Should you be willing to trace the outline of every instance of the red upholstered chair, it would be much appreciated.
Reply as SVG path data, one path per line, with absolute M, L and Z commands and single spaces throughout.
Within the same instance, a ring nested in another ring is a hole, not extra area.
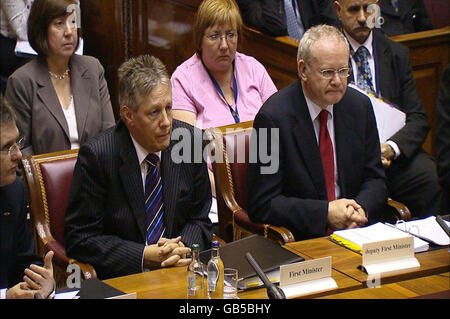
M 28 189 L 31 218 L 38 253 L 43 256 L 50 250 L 54 251 L 53 263 L 54 267 L 54 275 L 58 287 L 65 286 L 67 275 L 66 270 L 68 265 L 73 264 L 77 264 L 80 268 L 83 279 L 87 279 L 96 277 L 96 273 L 91 265 L 82 263 L 68 257 L 65 250 L 64 231 L 64 218 L 74 167 L 77 160 L 78 150 L 71 150 L 59 152 L 25 157 L 22 160 L 24 172 L 24 179 Z
M 294 237 L 288 229 L 271 225 L 253 222 L 249 219 L 247 211 L 246 194 L 246 173 L 247 163 L 249 159 L 249 148 L 250 138 L 252 131 L 253 121 L 245 122 L 221 127 L 208 129 L 205 132 L 214 150 L 214 154 L 217 161 L 212 163 L 214 173 L 218 210 L 219 227 L 218 236 L 226 242 L 239 239 L 254 233 L 264 235 L 265 237 L 281 244 L 295 241 Z M 394 223 L 398 220 L 407 220 L 411 219 L 411 214 L 408 208 L 404 204 L 395 201 L 389 198 L 387 202 L 386 208 L 381 217 L 382 221 Z
M 213 148 L 216 161 L 212 163 L 215 181 L 217 205 L 218 205 L 219 232 L 218 236 L 226 242 L 239 239 L 255 233 L 270 239 L 281 244 L 294 241 L 294 237 L 290 231 L 283 227 L 276 227 L 272 225 L 252 222 L 248 217 L 246 199 L 246 171 L 249 154 L 249 148 L 250 138 L 252 131 L 253 121 L 250 121 L 221 127 L 209 129 L 205 131 Z

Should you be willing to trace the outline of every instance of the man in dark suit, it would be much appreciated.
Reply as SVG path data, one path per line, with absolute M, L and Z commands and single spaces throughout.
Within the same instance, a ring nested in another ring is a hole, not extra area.
M 262 174 L 265 163 L 261 159 L 261 146 L 257 151 L 258 160 L 254 163 L 250 162 L 247 168 L 248 205 L 250 218 L 255 221 L 286 227 L 292 232 L 296 240 L 300 240 L 323 236 L 330 230 L 351 228 L 365 225 L 370 220 L 376 220 L 386 201 L 386 189 L 381 161 L 377 129 L 374 115 L 369 99 L 358 92 L 347 87 L 349 52 L 347 40 L 337 28 L 321 24 L 307 31 L 300 42 L 297 60 L 300 79 L 273 95 L 261 108 L 254 121 L 254 127 L 259 141 L 256 145 L 268 145 L 267 153 L 278 159 L 278 170 L 272 174 Z M 268 129 L 268 140 L 262 140 L 264 129 Z
M 331 0 L 287 0 L 294 11 L 297 24 L 300 30 L 300 34 L 295 31 L 289 33 L 287 22 L 287 10 L 291 9 L 285 7 L 285 0 L 236 0 L 241 11 L 243 20 L 245 24 L 271 36 L 280 36 L 289 35 L 299 39 L 306 30 L 315 25 L 322 24 L 336 25 L 338 21 Z
M 450 213 L 450 64 L 448 64 L 445 69 L 442 77 L 440 85 L 436 110 L 435 144 L 439 181 L 443 191 L 441 211 L 444 214 Z
M 380 0 L 379 4 L 381 11 L 381 15 L 384 19 L 384 23 L 381 27 L 384 32 L 389 36 L 411 33 L 433 29 L 434 27 L 429 17 L 423 0 Z
M 439 213 L 439 209 L 441 193 L 436 172 L 436 165 L 434 159 L 421 148 L 430 128 L 426 114 L 423 108 L 415 86 L 410 60 L 409 50 L 404 46 L 389 39 L 377 28 L 371 29 L 365 25 L 368 17 L 367 6 L 379 2 L 375 0 L 341 0 L 335 2 L 335 8 L 342 24 L 343 30 L 350 44 L 353 73 L 349 81 L 355 81 L 360 86 L 365 85 L 367 89 L 395 104 L 406 114 L 406 125 L 391 137 L 385 143 L 381 143 L 381 151 L 382 161 L 386 171 L 388 194 L 391 198 L 407 205 L 414 217 L 422 217 Z M 367 51 L 367 74 L 362 74 L 355 58 L 361 50 Z M 360 79 L 365 76 L 370 77 L 370 80 L 361 84 Z
M 54 288 L 52 260 L 53 252 L 47 253 L 43 268 L 42 261 L 34 252 L 34 243 L 27 219 L 27 194 L 22 180 L 16 177 L 16 170 L 22 155 L 20 149 L 23 144 L 19 137 L 19 132 L 16 126 L 14 112 L 0 94 L 0 289 L 0 299 L 32 298 L 37 294 L 44 298 L 50 295 Z
M 121 119 L 117 125 L 89 141 L 80 148 L 78 160 L 74 172 L 65 219 L 65 241 L 68 255 L 93 265 L 101 279 L 130 274 L 161 267 L 187 265 L 191 260 L 185 256 L 191 250 L 184 245 L 200 244 L 201 249 L 208 248 L 211 238 L 211 223 L 208 217 L 211 204 L 211 195 L 207 169 L 205 161 L 192 161 L 195 155 L 192 151 L 194 145 L 202 144 L 202 132 L 187 124 L 172 119 L 172 101 L 170 79 L 164 66 L 159 59 L 146 55 L 126 61 L 119 69 L 119 102 L 121 106 Z M 192 158 L 181 162 L 177 152 L 180 148 L 178 143 L 186 143 L 183 154 L 192 154 Z M 183 142 L 176 142 L 175 136 L 183 136 Z

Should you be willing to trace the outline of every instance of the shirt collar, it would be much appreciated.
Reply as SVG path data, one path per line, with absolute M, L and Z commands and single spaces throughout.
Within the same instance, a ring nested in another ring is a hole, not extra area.
M 136 150 L 137 158 L 138 156 L 139 165 L 143 165 L 142 164 L 147 156 L 150 152 L 149 152 L 136 141 L 131 134 L 130 134 L 132 141 Z M 155 153 L 158 157 L 160 160 L 161 158 L 161 151 L 159 151 Z
M 319 115 L 322 110 L 322 108 L 309 99 L 306 94 L 304 94 L 308 108 L 311 118 L 314 121 Z M 333 105 L 328 105 L 326 108 L 327 111 L 331 114 L 331 118 L 333 118 Z
M 373 40 L 372 42 L 373 36 L 373 32 L 370 32 L 370 33 L 365 42 L 362 44 L 359 43 L 355 40 L 344 30 L 344 33 L 349 42 L 350 45 L 352 49 L 353 49 L 355 53 L 359 47 L 362 46 L 366 47 L 367 48 L 369 52 L 371 57 L 373 56 Z

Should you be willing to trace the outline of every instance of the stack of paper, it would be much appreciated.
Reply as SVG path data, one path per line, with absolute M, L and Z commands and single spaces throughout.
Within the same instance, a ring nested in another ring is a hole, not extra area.
M 378 223 L 373 225 L 361 228 L 350 229 L 344 230 L 336 231 L 329 237 L 334 241 L 353 250 L 361 253 L 361 248 L 363 244 L 394 239 L 407 237 L 411 237 L 411 235 L 396 228 L 394 226 L 381 223 Z M 429 245 L 426 241 L 414 236 L 414 252 L 421 252 L 429 249 Z
M 423 219 L 410 221 L 406 222 L 399 222 L 394 226 L 399 229 L 407 232 L 417 237 L 419 237 L 425 240 L 433 243 L 437 245 L 444 246 L 450 245 L 450 238 L 445 232 L 442 228 L 437 222 L 435 216 L 433 216 Z M 450 222 L 444 221 L 448 225 L 450 226 Z

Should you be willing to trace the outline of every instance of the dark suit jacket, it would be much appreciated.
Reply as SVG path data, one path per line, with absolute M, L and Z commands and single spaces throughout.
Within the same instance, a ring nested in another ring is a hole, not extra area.
M 34 252 L 34 242 L 27 218 L 27 194 L 22 180 L 18 177 L 14 183 L 0 188 L 0 288 L 9 288 L 22 281 L 24 274 L 24 270 L 31 264 L 43 265 L 42 260 Z
M 67 122 L 48 73 L 48 66 L 42 60 L 35 58 L 12 74 L 8 81 L 5 97 L 15 109 L 18 117 L 17 124 L 20 131 L 26 138 L 24 151 L 24 155 L 45 153 L 70 149 L 69 131 Z M 75 55 L 70 58 L 71 80 L 79 140 L 81 145 L 89 139 L 104 130 L 114 125 L 115 122 L 103 68 L 98 60 L 92 57 Z
M 280 36 L 287 35 L 286 17 L 285 13 L 283 0 L 236 0 L 241 11 L 242 17 L 245 24 L 271 36 Z M 315 25 L 322 24 L 338 25 L 338 19 L 334 9 L 332 0 L 301 0 L 299 7 L 302 22 L 306 30 Z
M 387 35 L 392 36 L 402 34 L 411 33 L 433 29 L 434 27 L 429 17 L 423 0 L 399 0 L 399 12 L 396 13 L 391 3 L 391 0 L 381 0 L 379 4 L 381 10 L 381 14 L 384 19 L 384 24 L 382 25 L 382 29 Z
M 408 48 L 387 38 L 381 31 L 374 29 L 374 35 L 375 47 L 377 59 L 376 68 L 376 79 L 382 97 L 397 105 L 399 109 L 406 113 L 406 125 L 389 139 L 393 141 L 397 144 L 402 153 L 402 157 L 411 158 L 415 153 L 421 149 L 430 128 L 427 116 L 423 107 L 417 91 L 410 61 L 410 56 Z M 349 78 L 355 80 L 352 74 Z
M 249 216 L 254 221 L 287 227 L 293 234 L 296 240 L 325 236 L 327 226 L 328 204 L 325 180 L 321 162 L 321 157 L 312 122 L 300 82 L 297 81 L 270 97 L 261 108 L 254 121 L 256 132 L 262 128 L 268 128 L 269 142 L 262 142 L 268 144 L 268 153 L 272 153 L 270 138 L 275 138 L 273 145 L 279 145 L 279 170 L 274 174 L 260 174 L 260 168 L 265 165 L 259 160 L 255 163 L 249 162 L 247 169 L 247 195 Z M 335 149 L 337 160 L 339 183 L 342 198 L 354 199 L 363 206 L 370 219 L 376 219 L 378 214 L 384 207 L 386 199 L 385 177 L 380 158 L 380 149 L 374 113 L 369 100 L 349 87 L 342 100 L 334 105 Z M 271 129 L 279 129 L 279 141 L 274 135 Z
M 436 110 L 435 145 L 439 180 L 444 192 L 444 199 L 447 205 L 447 211 L 443 211 L 443 213 L 450 212 L 450 65 L 449 63 L 444 71 L 439 90 L 438 99 Z
M 142 272 L 142 259 L 146 240 L 144 194 L 141 173 L 136 151 L 127 128 L 121 120 L 117 126 L 92 139 L 80 148 L 78 160 L 75 167 L 65 219 L 65 233 L 66 249 L 69 256 L 76 259 L 93 265 L 101 279 Z M 178 155 L 178 149 L 173 149 L 177 141 L 171 140 L 170 146 L 162 151 L 160 170 L 163 183 L 164 209 L 164 217 L 168 239 L 182 235 L 182 240 L 187 246 L 199 242 L 201 249 L 209 248 L 212 226 L 208 216 L 211 204 L 211 195 L 209 179 L 206 165 L 204 161 L 192 164 L 186 163 L 175 164 L 171 157 L 172 149 Z M 196 140 L 202 142 L 202 132 L 187 124 L 174 120 L 172 129 L 181 128 L 190 134 L 188 147 L 193 147 L 194 133 Z

